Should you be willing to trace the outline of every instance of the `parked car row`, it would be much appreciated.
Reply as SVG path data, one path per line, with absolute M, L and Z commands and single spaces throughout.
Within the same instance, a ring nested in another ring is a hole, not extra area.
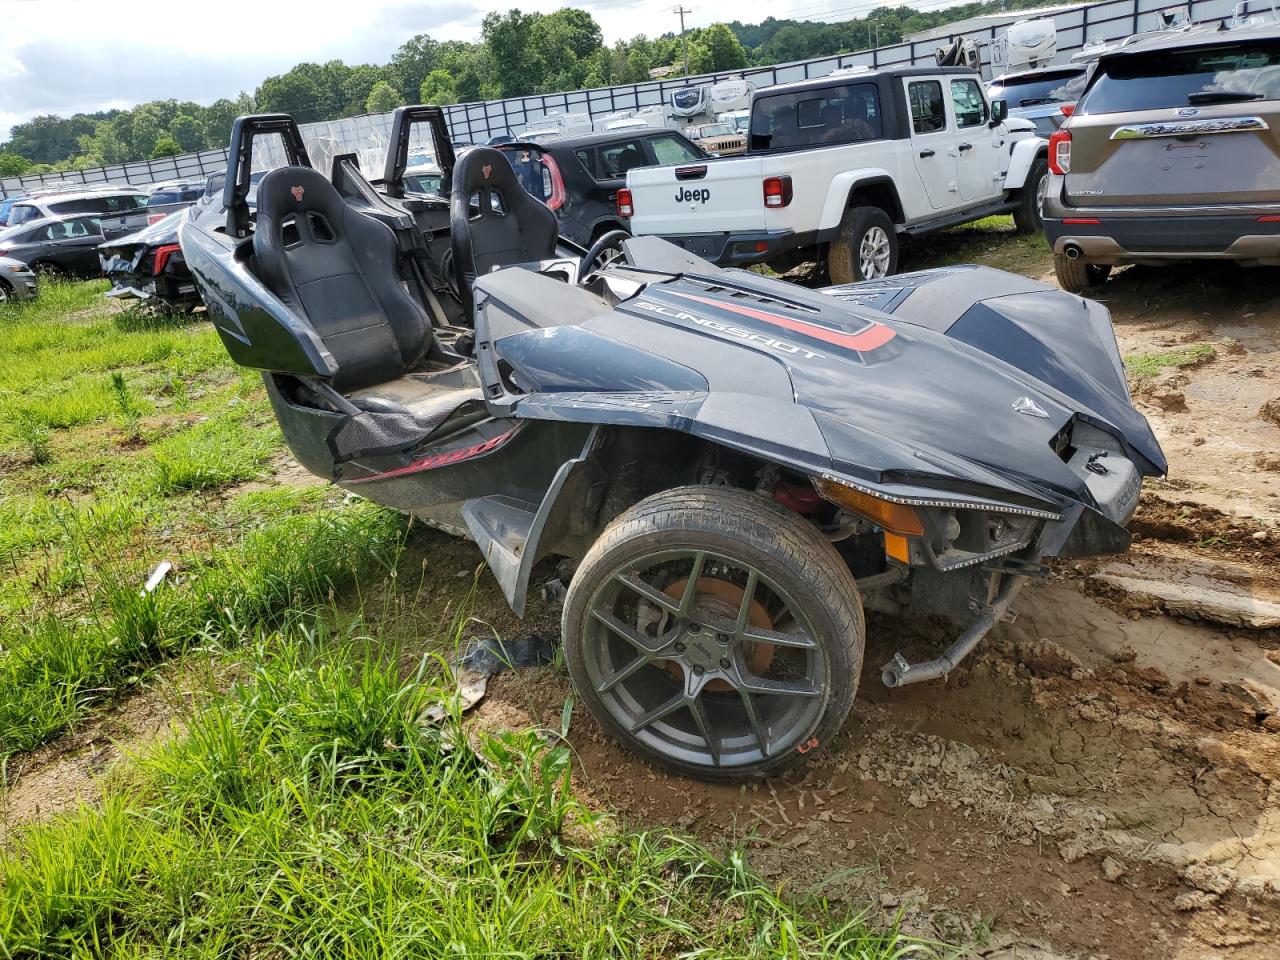
M 105 275 L 114 282 L 110 295 L 154 298 L 174 309 L 189 309 L 200 302 L 177 245 L 177 224 L 186 209 L 210 192 L 221 189 L 221 178 L 214 176 L 205 181 L 179 180 L 155 184 L 147 191 L 116 185 L 45 188 L 7 201 L 2 211 L 7 225 L 0 229 L 0 257 L 21 267 L 19 272 L 0 265 L 0 299 L 19 299 L 35 295 L 34 275 L 81 279 Z

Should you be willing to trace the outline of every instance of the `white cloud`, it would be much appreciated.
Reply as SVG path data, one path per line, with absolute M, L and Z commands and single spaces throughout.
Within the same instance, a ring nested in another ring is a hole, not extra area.
M 418 4 L 404 0 L 363 0 L 351 5 L 321 4 L 308 0 L 171 0 L 154 14 L 128 15 L 126 7 L 97 0 L 0 0 L 0 24 L 4 24 L 0 53 L 0 143 L 7 139 L 11 125 L 41 114 L 87 112 L 166 98 L 189 99 L 204 103 L 254 89 L 262 79 L 304 61 L 386 62 L 399 45 L 415 34 L 428 33 L 444 41 L 477 39 L 482 17 L 489 8 L 504 11 L 512 7 L 548 12 L 566 5 L 565 0 L 475 0 L 479 5 L 432 0 Z M 656 35 L 679 28 L 673 0 L 588 0 L 575 4 L 593 12 L 608 43 L 640 34 Z M 701 0 L 685 21 L 690 28 L 722 20 L 763 18 L 728 0 Z M 769 7 L 768 14 L 783 18 L 790 9 L 813 15 L 815 0 L 784 0 Z

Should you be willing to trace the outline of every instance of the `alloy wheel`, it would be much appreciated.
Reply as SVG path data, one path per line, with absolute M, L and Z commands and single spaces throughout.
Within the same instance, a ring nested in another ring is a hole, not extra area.
M 881 226 L 871 226 L 863 236 L 859 249 L 860 273 L 864 279 L 877 279 L 887 275 L 891 256 L 890 239 Z
M 760 570 L 747 563 L 706 550 L 668 550 L 646 554 L 618 570 L 598 588 L 589 605 L 584 645 L 586 673 L 604 708 L 622 729 L 652 750 L 677 763 L 719 769 L 757 763 L 798 748 L 825 711 L 828 665 L 811 625 L 798 605 Z

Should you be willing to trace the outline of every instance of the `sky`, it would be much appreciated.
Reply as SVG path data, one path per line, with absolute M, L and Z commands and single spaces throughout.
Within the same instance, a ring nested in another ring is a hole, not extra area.
M 589 10 L 601 26 L 607 44 L 642 33 L 654 36 L 679 27 L 674 0 L 506 0 L 496 3 L 483 0 L 350 0 L 343 4 L 322 0 L 165 0 L 159 3 L 105 3 L 100 0 L 0 0 L 0 142 L 7 140 L 11 126 L 41 114 L 61 114 L 127 107 L 154 99 L 192 100 L 203 104 L 253 90 L 266 76 L 282 73 L 298 62 L 340 59 L 348 63 L 386 63 L 398 46 L 413 35 L 426 32 L 441 40 L 476 40 L 486 11 L 514 8 L 547 12 L 569 4 Z M 878 3 L 859 0 L 782 0 L 756 6 L 730 0 L 685 0 L 689 27 L 736 19 L 754 23 L 768 15 L 809 19 L 847 19 Z

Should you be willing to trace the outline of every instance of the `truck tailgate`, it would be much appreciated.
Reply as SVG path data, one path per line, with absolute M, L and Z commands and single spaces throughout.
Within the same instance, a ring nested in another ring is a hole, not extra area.
M 631 191 L 634 211 L 629 225 L 633 234 L 675 236 L 698 234 L 761 231 L 766 227 L 762 180 L 763 160 L 757 157 L 716 159 L 688 165 L 638 168 L 627 172 L 627 186 Z

